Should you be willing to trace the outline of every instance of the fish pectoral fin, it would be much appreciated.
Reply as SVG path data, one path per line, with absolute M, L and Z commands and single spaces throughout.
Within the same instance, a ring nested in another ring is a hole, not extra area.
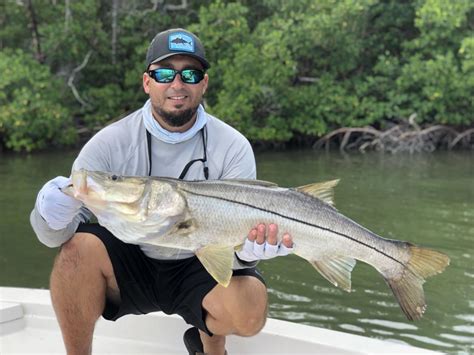
M 337 180 L 333 180 L 319 183 L 315 183 L 302 186 L 296 188 L 297 191 L 305 193 L 317 198 L 328 204 L 332 206 L 334 205 L 333 197 L 334 193 L 333 189 L 338 183 L 340 179 L 335 179 Z
M 314 260 L 310 262 L 316 270 L 324 277 L 330 282 L 336 286 L 341 288 L 348 292 L 352 291 L 351 290 L 351 273 L 356 263 L 356 259 L 345 257 L 335 257 L 335 258 L 320 260 Z
M 180 221 L 175 224 L 173 233 L 175 233 L 181 235 L 188 235 L 195 231 L 197 228 L 198 223 L 197 223 L 196 219 L 192 218 L 187 218 L 187 219 Z
M 234 247 L 232 246 L 208 245 L 196 251 L 196 256 L 211 276 L 221 285 L 225 287 L 229 285 L 232 274 L 232 270 L 234 257 Z

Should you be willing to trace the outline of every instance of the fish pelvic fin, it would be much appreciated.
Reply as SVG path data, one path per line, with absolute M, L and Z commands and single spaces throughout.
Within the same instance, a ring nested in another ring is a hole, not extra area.
M 297 191 L 308 194 L 319 199 L 328 204 L 332 206 L 334 205 L 333 196 L 334 198 L 334 188 L 340 180 L 336 179 L 337 180 L 333 180 L 319 183 L 315 183 L 302 186 L 296 188 Z
M 320 260 L 314 260 L 310 262 L 317 271 L 332 284 L 343 289 L 348 292 L 352 291 L 351 290 L 351 273 L 356 264 L 356 260 L 352 258 L 346 257 L 335 257 L 335 258 Z
M 387 284 L 389 285 L 402 310 L 408 319 L 412 321 L 420 319 L 426 310 L 426 305 L 424 293 L 422 286 L 426 278 L 442 272 L 449 264 L 449 257 L 439 252 L 426 248 L 419 247 L 408 243 L 411 256 L 402 275 L 398 278 L 386 279 Z
M 197 250 L 195 254 L 209 274 L 221 285 L 225 287 L 229 285 L 232 275 L 232 271 L 234 256 L 234 246 L 209 245 Z

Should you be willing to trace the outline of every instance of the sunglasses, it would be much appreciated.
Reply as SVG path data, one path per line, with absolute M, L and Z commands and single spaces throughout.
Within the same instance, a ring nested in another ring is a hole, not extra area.
M 149 76 L 153 78 L 156 82 L 161 83 L 169 83 L 173 82 L 177 74 L 180 74 L 181 79 L 184 83 L 189 84 L 197 84 L 203 80 L 205 75 L 204 71 L 197 69 L 185 69 L 181 70 L 181 71 L 169 68 L 158 68 L 156 69 L 150 70 L 147 72 Z

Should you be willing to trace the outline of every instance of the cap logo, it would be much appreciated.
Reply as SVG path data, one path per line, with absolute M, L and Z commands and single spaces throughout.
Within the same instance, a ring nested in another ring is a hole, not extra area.
M 177 32 L 170 35 L 169 34 L 168 42 L 169 46 L 169 50 L 174 51 L 181 51 L 190 52 L 194 53 L 195 51 L 194 41 L 192 37 L 186 34 L 181 32 Z

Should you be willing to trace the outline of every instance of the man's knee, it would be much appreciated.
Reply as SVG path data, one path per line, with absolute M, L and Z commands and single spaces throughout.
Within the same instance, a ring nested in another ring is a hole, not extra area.
M 74 327 L 74 324 L 82 324 L 86 329 L 90 329 L 103 312 L 110 283 L 105 276 L 101 266 L 104 264 L 104 253 L 100 248 L 101 241 L 93 235 L 85 233 L 76 233 L 69 241 L 62 245 L 60 252 L 56 258 L 50 280 L 51 297 L 54 308 L 62 327 Z M 105 251 L 105 260 L 110 262 Z
M 236 326 L 235 333 L 238 335 L 246 337 L 253 336 L 257 334 L 261 331 L 265 324 L 266 318 L 266 312 L 262 314 L 252 314 L 248 317 L 242 322 L 237 323 L 238 325 Z
M 230 285 L 226 288 L 217 286 L 205 296 L 202 304 L 208 313 L 206 324 L 213 333 L 221 335 L 231 334 L 231 333 L 242 336 L 251 336 L 257 334 L 263 327 L 266 321 L 267 307 L 267 293 L 265 285 L 255 277 L 249 276 L 237 276 L 232 278 Z
M 58 271 L 63 271 L 72 270 L 77 268 L 80 262 L 80 257 L 79 253 L 81 240 L 76 240 L 75 236 L 61 246 L 58 254 L 56 257 L 53 270 Z
M 267 306 L 263 307 L 257 306 L 242 312 L 239 317 L 240 319 L 235 322 L 236 328 L 236 333 L 241 336 L 251 336 L 255 335 L 261 331 L 265 324 L 267 315 Z
M 248 302 L 242 302 L 239 311 L 235 313 L 237 317 L 234 322 L 236 331 L 237 334 L 241 336 L 251 336 L 255 335 L 261 331 L 265 324 L 267 315 L 268 303 L 267 291 L 265 285 L 255 278 L 250 278 L 249 283 L 247 286 L 247 298 Z
M 81 264 L 86 263 L 90 265 L 91 260 L 97 260 L 100 253 L 101 241 L 94 236 L 86 233 L 76 233 L 71 239 L 62 245 L 58 254 L 55 260 L 54 267 L 54 271 L 67 272 L 77 270 Z

